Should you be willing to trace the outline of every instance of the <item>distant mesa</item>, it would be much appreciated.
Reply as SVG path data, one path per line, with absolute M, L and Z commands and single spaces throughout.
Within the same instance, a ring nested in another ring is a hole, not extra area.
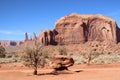
M 0 40 L 0 46 L 20 46 L 20 45 L 24 43 L 22 41 L 18 41 L 8 40 Z

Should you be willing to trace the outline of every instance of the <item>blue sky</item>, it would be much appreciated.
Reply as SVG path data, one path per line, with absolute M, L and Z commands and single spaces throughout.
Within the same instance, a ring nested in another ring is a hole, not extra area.
M 39 35 L 41 29 L 42 30 L 53 29 L 55 21 L 59 19 L 59 18 L 68 14 L 74 13 L 85 14 L 102 14 L 106 16 L 108 16 L 115 20 L 120 27 L 120 1 L 118 0 L 0 0 L 0 40 L 24 40 L 24 33 L 27 32 L 30 34 L 28 35 L 32 35 L 33 32 L 36 32 L 37 35 Z

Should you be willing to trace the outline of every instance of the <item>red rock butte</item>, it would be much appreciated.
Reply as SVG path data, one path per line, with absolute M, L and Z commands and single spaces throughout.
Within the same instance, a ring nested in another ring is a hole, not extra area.
M 115 44 L 119 42 L 120 42 L 120 30 L 117 25 L 115 21 L 112 19 L 108 17 L 104 16 L 100 14 L 96 15 L 80 14 L 72 13 L 74 14 L 67 15 L 63 17 L 56 21 L 55 25 L 53 30 L 41 30 L 40 34 L 38 38 L 39 41 L 45 45 L 59 45 L 57 44 L 63 45 L 74 44 L 78 44 L 88 42 L 95 41 L 100 42 L 115 43 Z

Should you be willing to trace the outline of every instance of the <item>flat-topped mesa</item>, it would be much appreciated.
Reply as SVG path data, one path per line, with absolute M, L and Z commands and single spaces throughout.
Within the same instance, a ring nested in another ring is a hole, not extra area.
M 23 42 L 22 41 L 18 41 L 8 40 L 0 40 L 0 46 L 5 46 L 3 47 L 12 46 L 20 46 Z
M 39 39 L 42 40 L 40 41 L 46 45 L 53 44 L 53 45 L 56 44 L 78 44 L 90 41 L 106 42 L 111 43 L 116 43 L 120 41 L 119 34 L 120 36 L 120 30 L 117 26 L 115 21 L 110 18 L 99 14 L 100 15 L 82 15 L 74 13 L 75 14 L 72 14 L 65 16 L 61 18 L 57 21 L 56 21 L 54 30 L 52 30 L 42 31 L 40 36 Z

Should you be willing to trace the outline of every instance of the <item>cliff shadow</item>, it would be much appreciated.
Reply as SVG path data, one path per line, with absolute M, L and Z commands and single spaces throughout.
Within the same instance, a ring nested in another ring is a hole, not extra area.
M 120 29 L 116 23 L 116 28 L 117 26 L 116 31 L 116 38 L 118 44 L 120 41 Z
M 84 41 L 87 42 L 88 40 L 88 28 L 87 24 L 83 22 L 83 24 L 81 26 L 83 27 L 83 31 Z
M 59 33 L 55 30 L 54 30 L 50 32 L 50 44 L 53 45 L 57 45 L 59 43 L 55 41 L 55 36 Z

